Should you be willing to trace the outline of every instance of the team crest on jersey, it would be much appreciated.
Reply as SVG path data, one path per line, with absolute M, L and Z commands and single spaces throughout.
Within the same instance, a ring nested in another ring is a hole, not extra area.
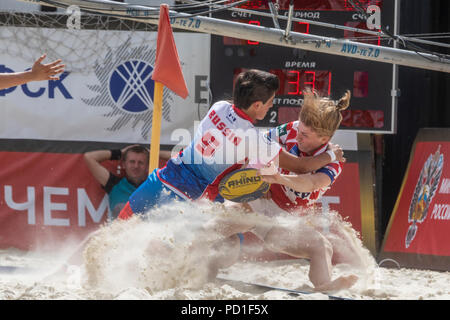
M 262 137 L 264 142 L 270 146 L 271 145 L 275 144 L 275 142 L 271 139 L 270 134 L 271 133 L 267 132 L 262 135 Z
M 405 247 L 408 248 L 415 237 L 418 229 L 418 224 L 423 222 L 426 219 L 429 207 L 438 187 L 443 169 L 443 155 L 440 151 L 440 144 L 435 154 L 430 154 L 422 169 L 411 201 L 408 216 L 408 222 L 412 223 L 407 232 L 405 240 Z
M 230 111 L 227 115 L 226 118 L 230 123 L 234 123 L 235 122 L 237 118 L 236 119 L 236 114 L 234 112 Z
M 96 64 L 94 71 L 99 83 L 95 85 L 86 85 L 89 89 L 98 94 L 92 98 L 82 98 L 83 102 L 90 106 L 97 107 L 108 107 L 111 109 L 103 116 L 112 120 L 112 125 L 106 129 L 110 131 L 118 131 L 131 122 L 132 130 L 139 130 L 143 139 L 147 139 L 151 128 L 153 109 L 153 104 L 154 82 L 151 78 L 156 54 L 156 50 L 146 45 L 132 48 L 129 38 L 126 42 L 116 49 L 108 53 L 103 61 Z M 163 118 L 167 121 L 171 122 L 170 115 L 171 103 L 173 100 L 172 92 L 164 88 L 163 99 Z
M 278 126 L 278 136 L 282 136 L 287 134 L 287 124 L 282 124 L 284 125 Z

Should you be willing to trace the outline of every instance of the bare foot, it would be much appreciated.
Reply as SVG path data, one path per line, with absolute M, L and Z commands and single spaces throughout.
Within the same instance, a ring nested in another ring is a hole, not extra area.
M 315 287 L 313 291 L 336 291 L 344 289 L 347 289 L 351 287 L 357 282 L 358 278 L 356 275 L 349 275 L 347 276 L 341 276 L 334 280 L 320 285 Z

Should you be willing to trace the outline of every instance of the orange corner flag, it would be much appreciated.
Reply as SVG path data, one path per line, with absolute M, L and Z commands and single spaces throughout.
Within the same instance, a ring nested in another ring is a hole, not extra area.
M 158 31 L 156 56 L 155 65 L 152 76 L 153 80 L 161 83 L 170 89 L 175 93 L 184 99 L 188 96 L 188 90 L 183 75 L 177 51 L 169 18 L 169 9 L 167 4 L 162 4 L 160 7 L 160 13 Z

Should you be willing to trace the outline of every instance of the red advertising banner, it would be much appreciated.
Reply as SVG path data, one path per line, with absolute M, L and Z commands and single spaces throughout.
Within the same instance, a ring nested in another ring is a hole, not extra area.
M 0 167 L 0 248 L 12 247 L 27 250 L 45 247 L 66 242 L 78 242 L 91 232 L 107 221 L 109 209 L 107 195 L 90 173 L 84 162 L 82 153 L 7 152 L 3 150 L 0 154 L 1 162 L 6 164 Z M 361 159 L 357 161 L 349 161 L 344 164 L 343 172 L 333 185 L 317 203 L 318 207 L 322 206 L 325 210 L 335 210 L 345 217 L 362 236 L 363 242 L 370 248 L 366 243 L 374 238 L 374 225 L 364 226 L 363 221 L 373 221 L 373 209 L 363 212 L 371 219 L 364 218 L 362 208 L 364 189 L 361 185 L 372 185 L 372 181 L 364 181 L 361 176 L 362 168 Z M 115 162 L 109 161 L 104 164 L 110 170 L 114 170 Z
M 351 223 L 354 229 L 360 233 L 362 232 L 361 215 L 362 214 L 360 200 L 361 193 L 360 186 L 359 164 L 355 162 L 344 163 L 342 174 L 341 174 L 329 190 L 324 194 L 320 203 L 324 209 L 328 206 L 330 210 L 333 210 L 338 212 Z
M 444 270 L 450 270 L 450 163 L 449 159 L 450 153 L 450 141 L 445 141 L 446 135 L 441 130 L 437 129 L 434 141 L 421 141 L 423 134 L 418 136 L 406 174 L 386 233 L 383 247 L 380 258 L 389 258 L 393 259 L 403 266 Z
M 69 241 L 78 241 L 101 224 L 106 221 L 108 214 L 108 200 L 105 193 L 91 175 L 84 163 L 82 154 L 75 154 L 11 152 L 0 152 L 1 165 L 0 170 L 0 248 L 6 248 L 13 247 L 25 250 L 38 248 Z

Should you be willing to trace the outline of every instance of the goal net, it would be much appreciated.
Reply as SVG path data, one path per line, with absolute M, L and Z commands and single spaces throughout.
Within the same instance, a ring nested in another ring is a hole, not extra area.
M 84 73 L 95 65 L 100 53 L 105 51 L 112 45 L 124 41 L 122 31 L 126 33 L 129 39 L 133 39 L 134 44 L 146 44 L 148 33 L 139 31 L 156 31 L 158 26 L 140 22 L 127 20 L 109 16 L 81 13 L 79 21 L 79 25 L 75 25 L 71 18 L 70 14 L 36 12 L 28 13 L 8 11 L 10 12 L 0 12 L 0 41 L 17 45 L 0 46 L 0 54 L 20 58 L 26 61 L 35 61 L 41 53 L 47 53 L 47 62 L 63 57 L 68 71 Z M 106 38 L 104 30 L 115 30 L 120 31 L 108 33 Z M 110 37 L 118 37 L 116 41 Z M 82 32 L 87 29 L 90 32 Z

